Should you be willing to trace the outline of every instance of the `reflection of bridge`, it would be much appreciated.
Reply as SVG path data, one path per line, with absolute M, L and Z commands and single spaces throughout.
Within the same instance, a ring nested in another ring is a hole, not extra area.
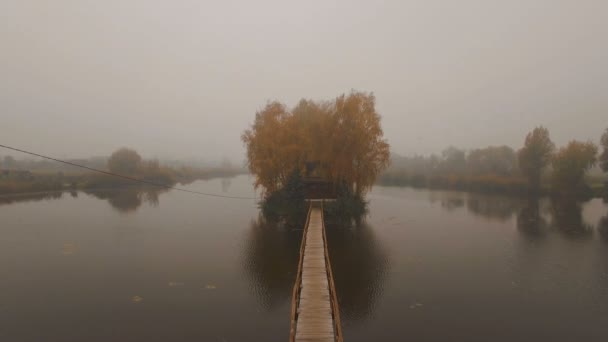
M 342 341 L 342 337 L 339 310 L 331 266 L 328 254 L 323 216 L 323 201 L 311 201 L 307 219 L 302 239 L 297 275 L 293 291 L 291 322 L 290 341 Z

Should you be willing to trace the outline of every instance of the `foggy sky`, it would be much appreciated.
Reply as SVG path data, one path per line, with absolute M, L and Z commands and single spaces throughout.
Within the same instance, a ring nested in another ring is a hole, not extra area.
M 374 92 L 386 136 L 394 152 L 405 154 L 438 152 L 451 144 L 465 149 L 506 144 L 519 149 L 527 132 L 537 125 L 546 125 L 558 146 L 572 139 L 597 141 L 608 123 L 608 1 L 579 0 L 357 1 L 300 1 L 278 0 L 235 1 L 69 0 L 46 1 L 0 0 L 0 143 L 63 157 L 107 155 L 120 146 L 134 147 L 145 156 L 218 159 L 226 157 L 239 161 L 245 158 L 240 133 L 252 123 L 255 112 L 269 100 L 278 100 L 294 106 L 300 98 L 329 99 L 353 89 Z

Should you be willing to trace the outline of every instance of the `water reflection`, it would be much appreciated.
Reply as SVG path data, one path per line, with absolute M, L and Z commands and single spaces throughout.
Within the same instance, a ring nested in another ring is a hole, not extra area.
M 146 207 L 147 195 L 132 192 L 128 195 L 117 190 L 82 196 L 75 200 L 67 193 L 40 194 L 0 198 L 0 204 L 28 201 L 50 200 L 29 205 L 1 206 L 2 228 L 0 268 L 5 275 L 2 303 L 4 341 L 24 340 L 23 332 L 32 332 L 30 340 L 57 340 L 68 335 L 83 341 L 90 340 L 91 331 L 108 332 L 98 339 L 111 340 L 117 334 L 133 340 L 170 340 L 177 330 L 190 340 L 274 340 L 287 333 L 289 309 L 302 231 L 288 229 L 255 214 L 253 206 L 233 201 L 187 201 L 181 196 L 162 197 L 163 213 Z M 390 196 L 374 196 L 367 225 L 327 225 L 329 245 L 346 335 L 348 341 L 403 340 L 405 335 L 414 340 L 480 340 L 501 330 L 501 340 L 515 340 L 522 336 L 540 336 L 557 341 L 577 340 L 583 334 L 587 340 L 606 340 L 605 315 L 608 298 L 608 208 L 596 199 L 589 203 L 553 203 L 547 198 L 537 200 L 502 198 L 510 203 L 481 204 L 469 199 L 484 196 L 434 193 L 438 205 L 428 205 L 429 192 L 385 189 Z M 137 220 L 110 212 L 142 207 Z M 87 310 L 97 314 L 80 330 L 74 328 Z M 220 190 L 219 180 L 195 185 L 211 192 Z M 250 186 L 248 177 L 233 180 L 236 191 Z M 383 224 L 392 218 L 405 223 L 401 226 Z M 597 234 L 590 234 L 588 221 L 597 225 Z M 80 228 L 82 222 L 91 222 L 87 229 Z M 95 218 L 111 218 L 111 224 Z M 581 234 L 593 238 L 575 239 Z M 502 221 L 514 210 L 510 220 Z M 40 292 L 36 284 L 45 284 Z
M 446 199 L 441 201 L 441 203 L 442 207 L 450 211 L 460 208 L 464 207 L 465 203 L 465 202 L 464 198 L 448 198 Z
M 604 241 L 608 242 L 608 215 L 607 215 L 603 217 L 602 217 L 598 223 L 598 228 L 597 228 L 600 235 Z
M 62 198 L 64 192 L 50 192 L 46 193 L 36 193 L 22 194 L 12 195 L 0 196 L 0 205 L 8 205 L 16 203 L 25 202 L 33 202 L 49 200 L 58 199 Z M 74 192 L 73 191 L 72 196 L 77 198 L 77 192 Z
M 261 216 L 251 223 L 243 255 L 243 263 L 252 291 L 265 309 L 271 309 L 286 302 L 290 302 L 298 265 L 300 244 L 303 230 L 288 229 L 276 221 Z
M 584 220 L 583 209 L 583 203 L 573 199 L 563 198 L 543 199 L 529 199 L 526 205 L 520 209 L 517 218 L 517 227 L 520 232 L 532 238 L 537 238 L 545 235 L 550 231 L 556 232 L 569 239 L 575 239 L 588 238 L 593 236 L 593 226 Z M 598 225 L 598 229 L 601 233 L 602 220 Z
M 384 281 L 389 268 L 388 255 L 376 239 L 372 227 L 365 223 L 356 226 L 329 224 L 326 228 L 330 257 L 342 314 L 345 320 L 352 322 L 369 317 L 382 293 Z M 261 215 L 258 219 L 251 224 L 243 254 L 245 271 L 252 290 L 263 307 L 268 310 L 290 302 L 298 264 L 302 229 L 291 229 Z
M 326 228 L 331 264 L 335 280 L 336 290 L 340 306 L 341 315 L 348 324 L 367 318 L 372 315 L 378 301 L 382 296 L 387 273 L 390 267 L 388 254 L 375 236 L 374 230 L 368 223 L 364 222 L 354 227 L 348 227 L 330 224 Z
M 469 194 L 467 197 L 467 209 L 473 214 L 500 221 L 507 221 L 518 211 L 521 206 L 521 202 L 519 199 L 515 198 L 496 196 L 488 196 L 473 194 Z
M 168 191 L 167 189 L 153 188 L 128 188 L 126 189 L 83 190 L 83 192 L 98 199 L 105 200 L 117 211 L 123 213 L 128 213 L 137 210 L 143 203 L 147 203 L 153 206 L 159 206 L 159 195 Z M 68 194 L 73 198 L 78 198 L 79 191 L 59 192 L 37 193 L 30 193 L 5 196 L 0 196 L 0 205 L 9 205 L 17 203 L 22 203 L 62 199 L 64 194 Z
M 434 191 L 429 193 L 429 201 L 432 203 L 439 202 L 442 208 L 447 209 L 445 210 L 452 211 L 464 207 L 466 199 L 464 193 L 456 192 L 448 192 Z
M 551 204 L 551 213 L 552 217 L 551 226 L 568 238 L 587 238 L 593 235 L 593 226 L 583 220 L 582 207 L 581 202 L 571 199 L 566 198 L 564 199 L 552 199 Z
M 440 201 L 442 207 L 449 211 L 456 209 L 466 204 L 468 212 L 477 216 L 504 222 L 509 220 L 516 214 L 516 224 L 519 231 L 529 237 L 538 238 L 546 234 L 549 229 L 560 233 L 565 237 L 574 239 L 587 238 L 593 235 L 594 227 L 583 219 L 583 204 L 579 201 L 569 198 L 555 198 L 547 199 L 529 198 L 525 200 L 520 198 L 500 196 L 491 196 L 476 194 L 464 194 L 435 192 L 430 198 L 431 202 Z M 602 225 L 608 224 L 601 221 L 598 225 L 598 229 L 606 234 Z
M 494 219 L 500 221 L 508 221 L 522 206 L 523 201 L 517 198 L 511 197 L 458 192 L 433 191 L 429 193 L 429 201 L 432 203 L 439 202 L 441 207 L 449 211 L 453 211 L 461 208 L 466 207 L 469 212 L 475 215 L 490 219 Z
M 470 193 L 444 192 L 437 191 L 429 193 L 429 199 L 431 203 L 439 202 L 444 209 L 451 211 L 465 206 L 470 214 L 502 222 L 508 222 L 515 214 L 516 226 L 519 232 L 533 239 L 541 238 L 551 231 L 556 232 L 570 239 L 585 239 L 593 236 L 594 229 L 593 225 L 585 221 L 583 213 L 584 203 L 571 198 L 530 198 L 524 199 L 515 197 L 497 196 Z M 608 214 L 597 223 L 597 230 L 608 242 Z
M 548 225 L 546 220 L 541 213 L 540 202 L 538 198 L 530 198 L 527 203 L 527 205 L 520 209 L 517 216 L 517 228 L 521 233 L 533 238 L 538 238 L 544 236 Z
M 128 213 L 136 211 L 143 203 L 147 203 L 153 206 L 158 206 L 159 202 L 159 194 L 169 191 L 167 189 L 153 188 L 129 188 L 127 189 L 92 190 L 85 191 L 85 193 L 99 199 L 106 200 L 117 211 L 123 213 Z
M 229 189 L 232 183 L 232 179 L 230 178 L 222 178 L 221 180 L 221 184 L 222 192 L 224 193 L 228 192 Z

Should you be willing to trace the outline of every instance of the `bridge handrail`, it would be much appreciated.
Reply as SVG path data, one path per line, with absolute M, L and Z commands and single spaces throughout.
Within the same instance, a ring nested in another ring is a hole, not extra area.
M 323 200 L 321 208 L 322 228 L 325 251 L 326 270 L 328 274 L 329 287 L 330 293 L 330 297 L 334 324 L 334 328 L 335 338 L 337 342 L 343 342 L 343 336 L 342 332 L 340 315 L 339 304 L 335 287 L 334 279 L 328 250 L 328 245 L 326 235 L 324 215 Z
M 298 266 L 295 283 L 293 290 L 291 308 L 291 314 L 290 339 L 289 337 L 290 342 L 295 342 L 296 329 L 297 317 L 297 311 L 299 303 L 299 295 L 301 287 L 300 286 L 302 275 L 303 264 L 305 247 L 306 243 L 306 236 L 308 231 L 308 227 L 312 210 L 312 202 L 310 202 L 308 210 L 307 217 L 302 236 L 301 244 L 300 249 Z

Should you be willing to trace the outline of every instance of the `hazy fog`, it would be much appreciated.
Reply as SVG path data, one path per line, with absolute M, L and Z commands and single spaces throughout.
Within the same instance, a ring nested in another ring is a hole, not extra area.
M 394 152 L 404 154 L 437 152 L 450 144 L 465 148 L 504 144 L 519 148 L 527 131 L 540 123 L 548 127 L 557 146 L 571 139 L 597 139 L 608 124 L 608 2 L 602 0 L 440 1 L 296 1 L 276 0 L 238 1 L 66 0 L 48 1 L 0 0 L 0 143 L 61 156 L 78 157 L 107 154 L 119 146 L 133 147 L 146 156 L 243 160 L 244 151 L 239 136 L 252 121 L 256 110 L 273 98 L 294 105 L 300 97 L 328 99 L 352 89 L 375 92 L 385 132 Z

